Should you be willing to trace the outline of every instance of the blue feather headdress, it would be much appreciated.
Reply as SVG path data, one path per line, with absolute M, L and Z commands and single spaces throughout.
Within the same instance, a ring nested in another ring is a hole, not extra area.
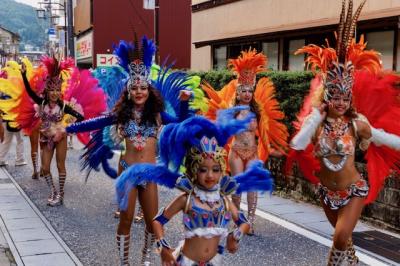
M 153 57 L 156 51 L 156 47 L 153 41 L 144 36 L 142 38 L 140 47 L 136 35 L 134 44 L 121 40 L 118 46 L 114 46 L 114 54 L 119 58 L 119 64 L 129 75 L 127 82 L 127 88 L 129 89 L 134 86 L 145 87 L 150 83 L 151 73 L 151 66 L 153 61 Z
M 215 123 L 201 116 L 193 116 L 180 123 L 166 125 L 160 135 L 159 144 L 160 149 L 159 152 L 161 162 L 173 171 L 178 171 L 184 160 L 185 156 L 192 148 L 196 148 L 198 151 L 202 151 L 202 138 L 206 137 L 209 139 L 215 138 L 218 144 L 218 146 L 223 147 L 227 142 L 231 136 L 235 135 L 247 130 L 249 124 L 254 117 L 254 114 L 250 113 L 245 119 L 241 120 L 235 119 L 235 113 L 249 107 L 241 106 L 237 106 L 229 109 L 220 110 L 217 116 L 217 120 Z

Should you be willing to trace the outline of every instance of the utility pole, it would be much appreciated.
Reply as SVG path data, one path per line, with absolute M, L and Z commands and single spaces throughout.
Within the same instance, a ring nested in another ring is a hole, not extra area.
M 159 45 L 159 0 L 155 0 L 154 17 L 154 36 L 155 42 L 157 49 L 156 48 L 155 62 L 158 64 L 160 64 Z
M 67 5 L 66 7 L 67 11 L 68 23 L 67 30 L 68 34 L 68 41 L 67 39 L 69 54 L 70 57 L 74 57 L 75 55 L 74 39 L 73 24 L 73 5 L 72 0 L 67 0 Z

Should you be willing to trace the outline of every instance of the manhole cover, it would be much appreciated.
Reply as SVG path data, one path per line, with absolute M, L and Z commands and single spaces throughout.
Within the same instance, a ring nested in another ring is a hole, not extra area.
M 353 234 L 353 241 L 355 245 L 374 253 L 396 262 L 400 264 L 400 238 L 395 237 L 381 232 L 380 231 L 372 230 L 373 231 L 355 232 Z

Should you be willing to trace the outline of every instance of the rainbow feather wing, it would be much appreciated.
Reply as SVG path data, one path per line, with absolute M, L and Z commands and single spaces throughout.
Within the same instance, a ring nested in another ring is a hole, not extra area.
M 280 121 L 285 117 L 284 113 L 280 109 L 279 104 L 275 97 L 275 89 L 272 82 L 267 78 L 261 78 L 258 82 L 255 90 L 254 97 L 259 107 L 260 115 L 259 128 L 258 126 L 259 134 L 258 156 L 261 160 L 266 161 L 269 155 L 271 146 L 282 153 L 286 153 L 288 146 L 287 142 L 288 136 L 288 131 L 286 126 Z
M 15 112 L 16 108 L 20 103 L 20 99 L 23 92 L 23 85 L 22 78 L 14 77 L 9 77 L 6 79 L 0 78 L 0 92 L 4 97 L 0 101 L 0 109 L 3 113 L 3 119 L 5 120 L 14 121 L 19 113 Z
M 37 129 L 41 121 L 37 114 L 37 107 L 35 110 L 35 104 L 31 98 L 23 87 L 19 103 L 12 111 L 18 115 L 15 120 L 19 126 L 24 132 L 25 134 L 29 135 L 36 129 Z M 21 61 L 26 65 L 27 69 L 27 77 L 29 81 L 31 87 L 34 92 L 38 94 L 42 93 L 44 89 L 47 72 L 42 64 L 38 68 L 33 68 L 32 65 L 28 59 L 25 58 Z M 21 73 L 19 74 L 19 78 L 21 79 Z M 21 84 L 23 85 L 21 80 Z
M 106 102 L 106 97 L 103 90 L 98 86 L 98 81 L 92 77 L 90 72 L 87 70 L 78 71 L 80 70 L 76 69 L 72 72 L 68 85 L 68 89 L 65 91 L 64 99 L 77 111 L 83 114 L 84 118 L 87 119 L 93 118 L 101 115 L 107 109 Z M 79 133 L 78 137 L 81 142 L 87 144 L 90 138 L 89 133 Z

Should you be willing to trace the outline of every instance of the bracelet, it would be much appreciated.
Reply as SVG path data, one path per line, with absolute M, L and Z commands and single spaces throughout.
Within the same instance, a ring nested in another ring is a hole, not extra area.
M 231 232 L 232 235 L 234 239 L 238 242 L 240 242 L 240 240 L 241 240 L 243 236 L 243 232 L 238 228 L 237 228 Z
M 157 249 L 161 252 L 161 251 L 163 248 L 172 249 L 168 242 L 163 238 L 160 239 L 156 241 L 156 245 Z

